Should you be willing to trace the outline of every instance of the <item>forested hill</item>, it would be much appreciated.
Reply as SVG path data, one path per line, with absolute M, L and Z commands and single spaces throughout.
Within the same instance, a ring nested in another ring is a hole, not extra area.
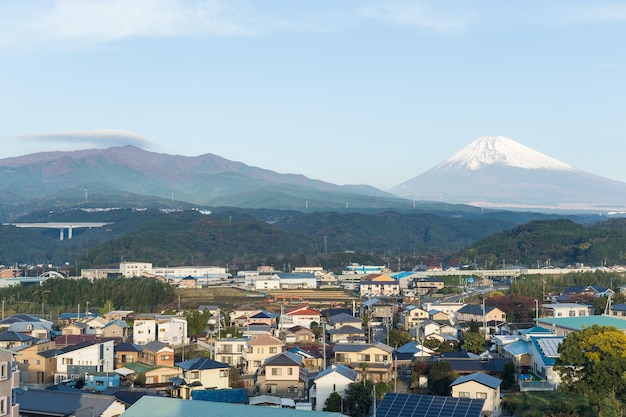
M 580 224 L 566 219 L 533 221 L 495 234 L 466 247 L 458 255 L 459 261 L 474 260 L 482 267 L 492 268 L 503 261 L 510 265 L 515 263 L 533 268 L 534 267 L 573 265 L 579 263 L 592 266 L 605 264 L 609 265 L 626 263 L 626 218 L 615 218 L 589 225 Z
M 514 226 L 511 222 L 486 218 L 480 219 L 447 218 L 428 214 L 402 214 L 389 212 L 373 214 L 349 213 L 289 213 L 263 221 L 241 211 L 226 211 L 205 216 L 191 212 L 163 214 L 149 211 L 132 215 L 132 231 L 89 250 L 81 259 L 81 265 L 111 265 L 126 259 L 150 261 L 157 265 L 214 264 L 238 263 L 240 268 L 272 261 L 278 262 L 277 267 L 324 263 L 319 257 L 325 254 L 350 251 L 355 253 L 354 260 L 360 254 L 372 255 L 380 259 L 384 257 L 430 254 L 448 255 L 483 237 Z M 122 227 L 118 224 L 111 227 Z

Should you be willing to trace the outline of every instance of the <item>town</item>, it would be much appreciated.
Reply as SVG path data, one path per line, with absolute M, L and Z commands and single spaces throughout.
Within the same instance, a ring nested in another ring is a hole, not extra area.
M 317 267 L 297 267 L 286 273 L 267 266 L 231 274 L 227 268 L 194 266 L 158 268 L 147 262 L 123 262 L 115 269 L 84 269 L 76 279 L 95 281 L 114 278 L 153 280 L 178 289 L 178 308 L 158 313 L 119 309 L 112 305 L 97 309 L 87 300 L 74 311 L 61 313 L 56 318 L 20 312 L 5 317 L 4 302 L 0 330 L 0 342 L 4 379 L 0 384 L 7 415 L 71 415 L 87 407 L 97 416 L 160 414 L 174 405 L 186 414 L 205 409 L 228 411 L 235 406 L 241 415 L 258 415 L 258 407 L 272 407 L 273 412 L 319 415 L 339 414 L 358 417 L 389 412 L 390 408 L 424 406 L 424 416 L 436 416 L 444 410 L 461 410 L 466 417 L 513 415 L 519 408 L 519 394 L 556 391 L 562 383 L 562 372 L 558 372 L 559 347 L 570 334 L 604 325 L 626 333 L 626 304 L 614 303 L 626 287 L 615 290 L 598 285 L 572 286 L 559 293 L 545 291 L 546 276 L 587 273 L 590 268 L 479 270 L 416 268 L 412 271 L 393 271 L 385 266 L 348 264 L 339 276 Z M 486 302 L 494 294 L 506 293 L 512 281 L 539 276 L 544 285 L 524 321 L 513 321 L 506 311 Z M 190 294 L 225 294 L 211 303 L 193 303 L 186 299 Z M 22 285 L 32 284 L 33 277 L 21 277 L 5 268 L 3 282 L 23 280 Z M 595 311 L 593 300 L 602 297 L 608 299 L 604 311 Z M 38 284 L 65 276 L 43 273 Z

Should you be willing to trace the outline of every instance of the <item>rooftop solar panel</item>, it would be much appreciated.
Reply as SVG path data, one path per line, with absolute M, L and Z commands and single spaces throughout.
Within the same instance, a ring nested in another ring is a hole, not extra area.
M 463 398 L 444 397 L 436 396 L 393 393 L 387 393 L 376 409 L 376 413 L 377 417 L 479 417 L 483 408 L 484 400 Z
M 563 340 L 563 338 L 541 338 L 536 341 L 542 351 L 546 357 L 559 357 L 558 351 L 558 347 Z

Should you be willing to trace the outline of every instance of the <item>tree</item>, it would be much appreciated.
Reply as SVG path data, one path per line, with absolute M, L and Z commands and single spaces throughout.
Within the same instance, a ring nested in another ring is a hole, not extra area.
M 372 397 L 371 388 L 367 385 L 356 383 L 350 383 L 346 389 L 344 400 L 344 413 L 352 417 L 365 417 L 369 416 L 372 403 Z
M 411 341 L 412 337 L 408 331 L 402 330 L 391 329 L 389 332 L 389 346 L 396 347 L 401 346 Z
M 602 406 L 608 407 L 612 406 L 613 402 L 603 400 L 621 398 L 626 392 L 626 380 L 623 376 L 626 372 L 626 335 L 613 326 L 604 326 L 594 325 L 579 332 L 572 332 L 563 340 L 558 349 L 559 356 L 553 369 L 561 376 L 561 387 L 565 392 L 588 396 L 597 407 L 597 414 L 600 415 L 602 411 Z
M 470 323 L 468 331 L 470 333 L 480 334 L 480 326 L 478 322 L 474 320 L 473 319 Z
M 343 400 L 340 394 L 336 392 L 332 392 L 326 400 L 324 406 L 323 411 L 336 412 L 342 412 L 341 408 Z
M 465 337 L 463 342 L 463 346 L 467 352 L 475 353 L 477 354 L 483 352 L 484 348 L 485 340 L 482 336 L 476 333 L 469 332 L 465 334 Z
M 502 375 L 502 389 L 506 390 L 511 388 L 515 383 L 515 366 L 514 362 L 510 361 L 504 365 Z
M 428 381 L 428 389 L 437 395 L 448 396 L 451 394 L 451 389 L 450 384 L 459 376 L 454 373 L 450 364 L 444 361 L 438 361 L 440 362 L 433 363 L 430 369 Z

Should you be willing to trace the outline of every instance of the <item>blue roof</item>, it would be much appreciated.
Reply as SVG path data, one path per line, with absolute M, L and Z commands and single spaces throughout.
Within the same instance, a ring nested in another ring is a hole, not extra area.
M 405 277 L 410 276 L 414 274 L 414 272 L 404 271 L 406 272 L 401 272 L 390 276 L 391 278 L 396 279 L 400 279 Z
M 451 385 L 452 386 L 458 385 L 467 382 L 471 381 L 479 383 L 493 389 L 497 389 L 502 381 L 498 378 L 482 373 L 478 372 L 467 375 L 462 376 L 456 379 Z
M 202 390 L 193 390 L 191 394 L 192 400 L 209 401 L 225 403 L 236 403 L 247 404 L 248 400 L 247 391 L 243 388 L 238 388 L 236 389 L 224 389 Z
M 528 342 L 521 340 L 514 342 L 506 345 L 502 348 L 512 356 L 518 356 L 524 354 L 530 354 L 530 345 Z
M 396 352 L 401 353 L 415 353 L 421 350 L 419 349 L 419 345 L 420 344 L 415 341 L 411 341 L 401 346 L 396 349 Z
M 547 329 L 537 326 L 531 328 L 523 330 L 521 333 L 528 335 L 530 334 L 534 334 L 541 333 L 539 334 L 553 333 L 551 330 Z
M 534 346 L 536 350 L 539 354 L 543 362 L 547 366 L 554 366 L 559 355 L 558 351 L 558 347 L 565 337 L 531 337 L 531 342 Z
M 613 326 L 622 331 L 626 331 L 626 320 L 620 318 L 600 315 L 591 315 L 593 316 L 569 317 L 547 318 L 539 318 L 536 322 L 546 326 L 556 326 L 575 331 L 581 331 L 585 328 L 590 327 L 596 324 L 600 326 Z

